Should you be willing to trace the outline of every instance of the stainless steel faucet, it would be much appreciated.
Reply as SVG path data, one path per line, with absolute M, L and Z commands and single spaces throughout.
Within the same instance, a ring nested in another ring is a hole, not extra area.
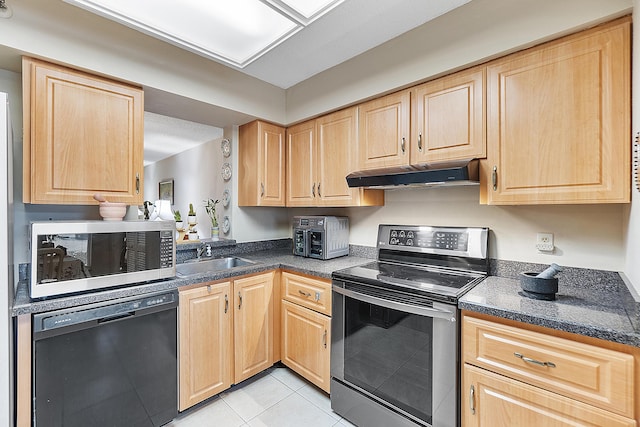
M 203 256 L 208 257 L 212 257 L 212 249 L 210 244 L 206 243 L 202 243 L 198 249 L 197 252 L 197 259 L 200 260 Z

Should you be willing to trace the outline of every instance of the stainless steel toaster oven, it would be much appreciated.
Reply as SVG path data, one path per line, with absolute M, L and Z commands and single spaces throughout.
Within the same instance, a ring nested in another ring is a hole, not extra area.
M 300 256 L 325 260 L 349 254 L 349 223 L 347 217 L 325 216 L 294 216 L 293 221 L 293 254 Z

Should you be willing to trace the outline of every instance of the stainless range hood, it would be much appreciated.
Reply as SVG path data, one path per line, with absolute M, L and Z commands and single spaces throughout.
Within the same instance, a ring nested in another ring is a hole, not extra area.
M 479 185 L 478 159 L 467 160 L 435 163 L 360 171 L 349 174 L 346 178 L 349 187 L 358 187 L 382 189 L 388 189 L 401 187 L 418 187 L 464 185 Z

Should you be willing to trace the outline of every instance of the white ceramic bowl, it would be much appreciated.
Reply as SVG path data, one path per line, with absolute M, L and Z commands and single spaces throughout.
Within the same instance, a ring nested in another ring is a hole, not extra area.
M 124 203 L 100 202 L 99 212 L 104 221 L 121 221 L 126 214 L 127 209 L 127 205 Z

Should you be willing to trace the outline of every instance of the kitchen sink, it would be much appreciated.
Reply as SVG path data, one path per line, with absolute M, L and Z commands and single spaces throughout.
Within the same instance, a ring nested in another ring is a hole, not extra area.
M 195 274 L 210 272 L 215 272 L 254 264 L 257 262 L 238 257 L 224 257 L 226 258 L 208 259 L 204 259 L 188 261 L 184 263 L 176 265 L 176 271 L 178 276 L 187 276 Z

